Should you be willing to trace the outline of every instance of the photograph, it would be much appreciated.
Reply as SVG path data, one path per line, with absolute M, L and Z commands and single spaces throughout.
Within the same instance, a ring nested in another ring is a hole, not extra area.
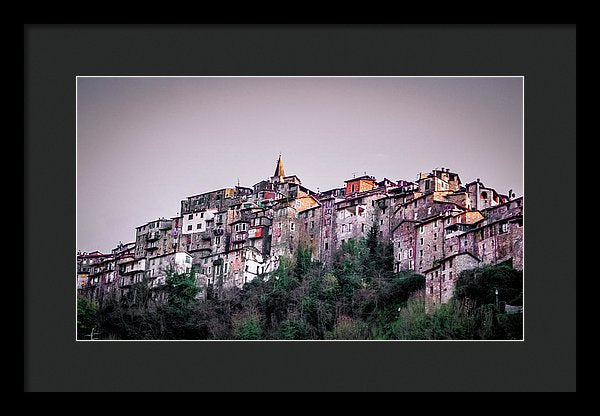
M 527 94 L 524 76 L 163 76 L 80 75 L 73 78 L 76 85 L 76 236 L 73 338 L 79 342 L 114 341 L 367 341 L 390 342 L 423 341 L 525 341 L 524 166 L 524 101 Z

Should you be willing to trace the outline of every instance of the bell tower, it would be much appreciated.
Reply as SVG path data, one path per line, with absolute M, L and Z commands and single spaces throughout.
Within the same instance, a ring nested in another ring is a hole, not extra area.
M 285 175 L 282 161 L 281 154 L 280 154 L 277 162 L 276 167 L 274 174 L 272 178 L 272 182 L 278 181 L 279 182 L 283 182 L 283 179 Z

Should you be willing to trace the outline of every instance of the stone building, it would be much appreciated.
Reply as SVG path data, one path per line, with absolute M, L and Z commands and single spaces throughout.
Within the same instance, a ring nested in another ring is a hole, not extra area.
M 277 259 L 283 256 L 288 257 L 293 255 L 298 244 L 297 217 L 297 209 L 296 211 L 294 200 L 282 199 L 277 201 L 277 203 L 273 208 L 273 224 L 271 244 L 271 256 Z
M 380 198 L 380 191 L 376 188 L 372 188 L 364 192 L 347 194 L 343 200 L 335 204 L 336 212 L 336 243 L 335 250 L 340 249 L 344 243 L 350 240 L 358 241 L 359 239 L 367 236 L 370 230 L 377 219 L 375 213 L 375 201 Z
M 468 252 L 464 252 L 445 257 L 435 262 L 433 266 L 421 272 L 425 277 L 426 285 L 425 290 L 426 294 L 425 299 L 425 305 L 426 311 L 430 312 L 435 306 L 447 302 L 452 297 L 458 276 L 462 271 L 478 267 L 480 259 Z
M 319 203 L 303 210 L 298 211 L 298 216 L 297 220 L 298 228 L 298 242 L 311 250 L 312 258 L 315 261 L 321 261 L 321 243 L 322 239 L 321 235 L 322 229 L 321 225 L 322 221 L 322 213 L 323 209 L 322 205 Z
M 337 212 L 334 205 L 342 199 L 332 194 L 327 194 L 318 198 L 321 207 L 320 214 L 320 228 L 319 251 L 321 262 L 327 265 L 331 265 L 335 248 L 337 245 L 337 235 L 336 231 L 337 223 Z
M 115 285 L 112 285 L 116 278 L 116 260 L 112 254 L 104 257 L 90 268 L 87 284 L 85 288 L 85 295 L 91 300 L 102 301 L 105 297 L 113 292 Z
M 107 255 L 100 253 L 77 253 L 77 283 L 80 290 L 90 296 L 100 296 L 113 291 L 123 296 L 133 285 L 144 281 L 149 283 L 159 301 L 164 300 L 160 290 L 164 283 L 164 267 L 171 265 L 183 270 L 197 269 L 197 285 L 203 289 L 200 298 L 208 296 L 226 296 L 229 290 L 242 289 L 244 285 L 259 276 L 267 278 L 277 267 L 282 256 L 293 257 L 300 242 L 311 249 L 313 260 L 330 265 L 335 253 L 345 242 L 366 238 L 373 225 L 377 226 L 379 240 L 393 244 L 394 272 L 410 271 L 424 274 L 428 280 L 425 294 L 428 310 L 452 297 L 457 274 L 466 268 L 508 262 L 518 269 L 523 268 L 523 197 L 516 198 L 511 189 L 505 196 L 486 186 L 478 179 L 463 186 L 458 174 L 447 168 L 434 169 L 428 173 L 419 173 L 415 181 L 383 179 L 379 181 L 373 176 L 365 175 L 343 181 L 345 186 L 316 193 L 304 186 L 297 175 L 286 175 L 280 154 L 273 175 L 249 187 L 235 186 L 190 196 L 181 201 L 179 216 L 170 219 L 159 218 L 136 228 L 135 242 L 124 245 Z
M 152 257 L 165 254 L 172 251 L 172 247 L 169 246 L 169 232 L 172 228 L 174 222 L 170 219 L 160 218 L 161 219 L 154 220 L 136 228 L 135 255 L 136 258 Z
M 159 256 L 155 256 L 146 260 L 146 276 L 148 280 L 149 286 L 152 291 L 152 299 L 159 302 L 163 302 L 167 300 L 167 295 L 164 289 L 168 272 L 171 271 L 175 273 L 185 273 L 189 272 L 192 266 L 192 258 L 190 254 L 184 251 L 165 254 Z
M 395 272 L 408 271 L 414 271 L 416 262 L 417 240 L 417 229 L 420 224 L 419 221 L 408 219 L 403 219 L 392 231 L 392 239 L 394 256 Z
M 111 255 L 104 254 L 99 251 L 88 252 L 78 251 L 76 256 L 77 268 L 77 273 L 76 286 L 79 292 L 85 289 L 87 285 L 90 271 L 94 265 L 100 262 Z
M 420 173 L 417 180 L 417 184 L 420 192 L 425 193 L 437 191 L 458 191 L 460 187 L 461 182 L 458 174 L 450 172 L 450 170 L 445 168 L 440 169 L 435 169 L 429 174 Z

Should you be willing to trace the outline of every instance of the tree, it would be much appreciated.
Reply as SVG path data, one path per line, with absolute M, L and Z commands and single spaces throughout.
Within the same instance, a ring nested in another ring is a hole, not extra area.
M 312 252 L 310 248 L 301 243 L 300 243 L 296 251 L 294 268 L 293 271 L 293 275 L 296 280 L 301 281 L 310 269 L 312 265 Z
M 180 273 L 176 273 L 171 269 L 167 270 L 165 283 L 168 296 L 168 306 L 173 309 L 182 311 L 187 309 L 190 305 L 194 301 L 200 290 L 196 285 L 196 270 L 193 266 L 188 272 Z
M 498 302 L 502 301 L 512 305 L 522 305 L 523 273 L 506 265 L 495 265 L 463 271 L 458 278 L 454 294 L 457 299 L 467 299 L 477 306 L 488 304 L 496 305 L 496 290 L 498 290 Z
M 94 302 L 90 301 L 84 297 L 80 296 L 77 299 L 77 339 L 89 339 L 93 329 L 97 326 L 98 305 Z
M 262 331 L 260 321 L 260 316 L 254 311 L 250 311 L 249 313 L 234 317 L 233 321 L 234 335 L 236 339 L 247 340 L 256 340 L 261 339 Z
M 196 270 L 193 266 L 188 272 L 178 273 L 174 272 L 172 268 L 166 271 L 167 276 L 165 280 L 167 297 L 167 306 L 162 310 L 165 324 L 165 333 L 169 338 L 178 339 L 193 339 L 197 338 L 198 327 L 193 320 L 193 315 L 195 303 L 195 299 L 200 290 L 196 285 Z

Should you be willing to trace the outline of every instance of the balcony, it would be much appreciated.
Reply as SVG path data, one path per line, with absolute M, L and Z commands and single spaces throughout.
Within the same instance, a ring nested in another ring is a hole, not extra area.
M 219 236 L 224 234 L 224 229 L 220 228 L 218 228 L 213 230 L 215 236 Z
M 245 232 L 238 232 L 238 233 L 234 235 L 233 240 L 235 242 L 240 242 L 245 241 L 247 237 L 247 233 Z
M 159 226 L 159 230 L 168 230 L 172 228 L 172 224 L 171 221 L 162 221 Z
M 157 231 L 152 231 L 147 234 L 146 240 L 149 241 L 154 241 L 159 239 L 160 237 L 160 233 Z
M 148 251 L 152 251 L 158 249 L 158 242 L 151 242 L 153 243 L 148 243 L 145 249 Z
M 122 264 L 130 263 L 135 261 L 135 257 L 133 256 L 128 256 L 122 258 L 117 261 L 117 264 L 121 265 Z
M 263 228 L 261 227 L 259 228 L 251 228 L 248 232 L 248 238 L 258 238 L 263 237 Z

